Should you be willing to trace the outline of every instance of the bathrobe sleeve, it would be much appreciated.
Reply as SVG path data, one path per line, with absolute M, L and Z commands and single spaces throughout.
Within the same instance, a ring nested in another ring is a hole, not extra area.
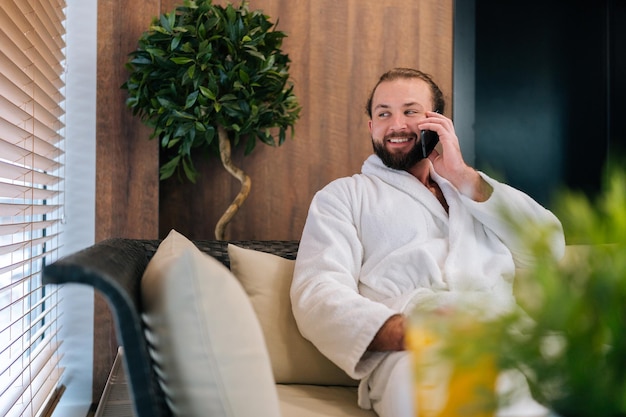
M 397 312 L 382 304 L 366 298 L 359 294 L 358 285 L 363 253 L 363 248 L 355 224 L 359 202 L 359 190 L 349 183 L 353 179 L 347 178 L 330 184 L 316 194 L 311 204 L 298 252 L 291 291 L 292 307 L 296 321 L 303 336 L 308 339 L 327 357 L 353 378 L 360 379 L 367 375 L 384 357 L 383 353 L 365 352 L 377 332 L 387 319 Z
M 523 268 L 531 266 L 534 260 L 532 255 L 528 250 L 527 244 L 521 239 L 520 226 L 525 228 L 524 233 L 548 233 L 550 245 L 549 246 L 555 259 L 559 260 L 564 256 L 565 248 L 565 239 L 561 223 L 553 213 L 542 206 L 526 194 L 521 191 L 493 179 L 483 173 L 479 174 L 493 187 L 493 193 L 486 202 L 476 202 L 467 197 L 462 196 L 463 203 L 476 219 L 495 234 L 511 251 L 516 267 Z

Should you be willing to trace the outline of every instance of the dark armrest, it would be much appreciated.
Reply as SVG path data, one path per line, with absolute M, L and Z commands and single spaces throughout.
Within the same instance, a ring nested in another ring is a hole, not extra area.
M 164 396 L 154 373 L 142 327 L 140 298 L 140 286 L 141 278 L 151 255 L 150 249 L 146 250 L 146 242 L 129 239 L 110 239 L 96 244 L 86 249 L 59 260 L 43 269 L 43 284 L 81 283 L 92 286 L 106 298 L 110 306 L 115 321 L 117 334 L 121 345 L 124 349 L 126 372 L 137 417 L 163 417 L 172 415 L 164 400 Z

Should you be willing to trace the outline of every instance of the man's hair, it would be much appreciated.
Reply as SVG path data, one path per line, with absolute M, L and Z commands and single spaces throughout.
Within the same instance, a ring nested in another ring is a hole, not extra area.
M 377 88 L 382 82 L 391 81 L 398 79 L 408 79 L 415 78 L 420 79 L 427 83 L 430 88 L 433 102 L 433 110 L 439 113 L 443 114 L 445 107 L 445 102 L 443 94 L 437 84 L 433 80 L 431 76 L 418 70 L 409 68 L 395 68 L 388 71 L 381 76 L 371 92 L 366 105 L 366 111 L 371 120 L 372 116 L 372 103 L 374 94 Z

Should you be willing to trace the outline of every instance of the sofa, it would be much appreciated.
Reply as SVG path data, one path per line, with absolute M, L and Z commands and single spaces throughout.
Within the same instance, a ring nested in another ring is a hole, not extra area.
M 296 417 L 332 416 L 375 417 L 376 413 L 357 407 L 357 382 L 321 355 L 314 346 L 300 335 L 292 315 L 289 292 L 294 261 L 298 246 L 298 241 L 220 241 L 216 240 L 190 241 L 173 230 L 164 240 L 109 239 L 47 265 L 43 271 L 43 284 L 63 284 L 76 283 L 89 285 L 102 294 L 109 304 L 115 323 L 118 340 L 124 352 L 124 366 L 136 417 L 195 416 L 271 416 Z

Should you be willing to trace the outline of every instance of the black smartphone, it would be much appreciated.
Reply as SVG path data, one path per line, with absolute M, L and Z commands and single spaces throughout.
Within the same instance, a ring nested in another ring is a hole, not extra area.
M 420 138 L 422 146 L 423 158 L 429 157 L 428 156 L 432 151 L 438 142 L 439 140 L 438 134 L 436 132 L 428 130 L 421 130 Z

